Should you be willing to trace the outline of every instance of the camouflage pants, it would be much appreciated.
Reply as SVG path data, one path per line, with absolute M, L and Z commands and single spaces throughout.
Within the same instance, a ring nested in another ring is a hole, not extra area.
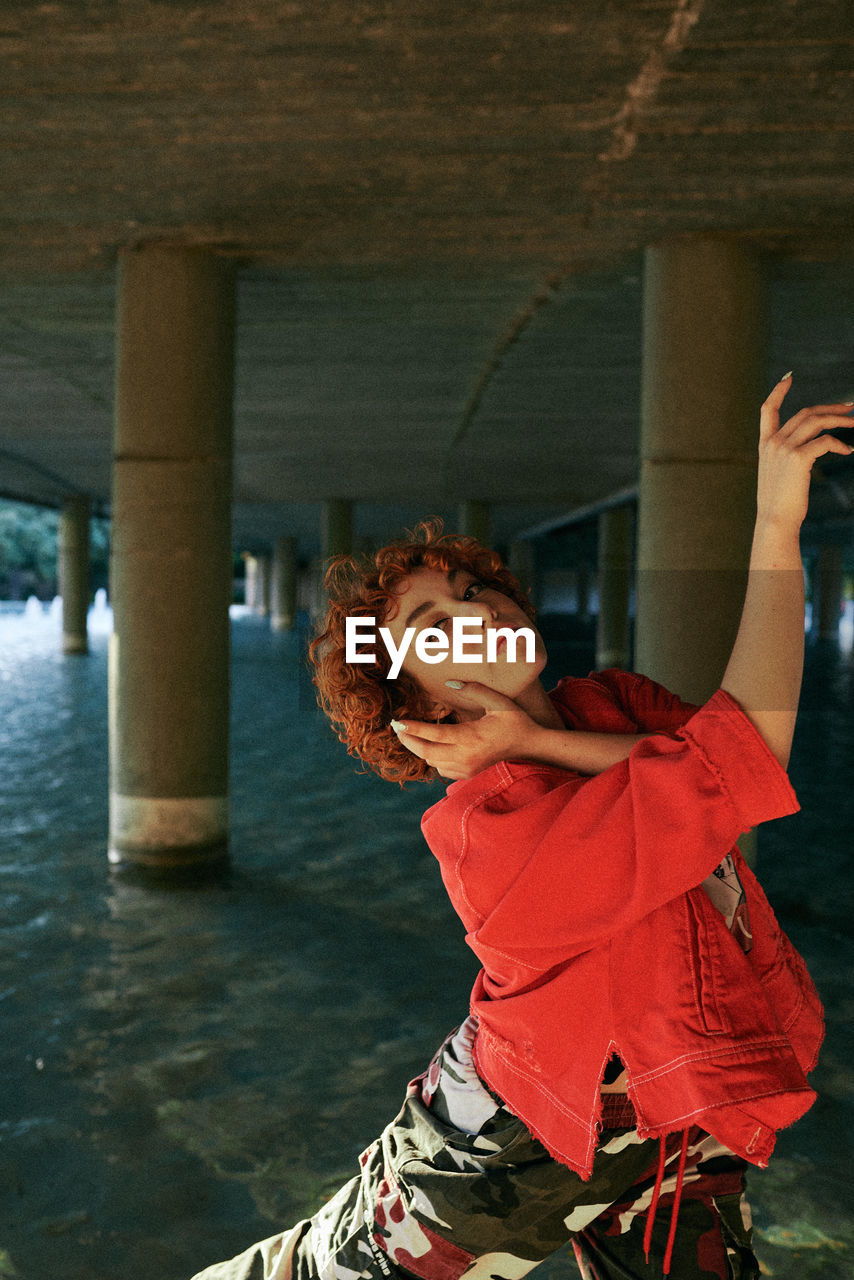
M 660 1275 L 670 1222 L 681 1136 L 667 1141 L 665 1175 L 653 1229 L 649 1268 L 644 1260 L 643 1235 L 659 1158 L 659 1142 L 641 1141 L 629 1123 L 603 1130 L 590 1181 L 586 1181 L 552 1158 L 476 1076 L 470 1053 L 475 1028 L 469 1020 L 443 1045 L 427 1072 L 410 1084 L 400 1113 L 359 1159 L 359 1173 L 311 1219 L 195 1276 L 194 1280 L 372 1280 L 410 1276 L 432 1280 L 518 1280 L 570 1240 L 583 1280 L 632 1280 Z M 749 1209 L 743 1195 L 744 1164 L 699 1128 L 691 1131 L 670 1274 L 678 1280 L 754 1280 L 760 1273 L 750 1245 Z

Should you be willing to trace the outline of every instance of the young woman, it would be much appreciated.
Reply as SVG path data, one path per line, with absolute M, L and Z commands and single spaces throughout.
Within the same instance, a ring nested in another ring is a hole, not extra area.
M 649 1276 L 645 1258 L 684 1280 L 757 1277 L 743 1187 L 745 1163 L 766 1164 L 778 1130 L 802 1115 L 815 1097 L 804 1076 L 814 1066 L 822 1034 L 821 1008 L 814 987 L 734 843 L 742 831 L 798 809 L 786 772 L 799 695 L 803 652 L 803 584 L 799 544 L 813 462 L 824 453 L 853 451 L 826 430 L 851 425 L 849 405 L 819 405 L 778 423 L 789 376 L 776 386 L 761 409 L 756 527 L 741 625 L 721 686 L 702 708 L 691 707 L 644 677 L 614 670 L 565 681 L 548 695 L 539 680 L 547 656 L 541 638 L 513 659 L 503 643 L 487 662 L 429 662 L 430 648 L 409 646 L 396 679 L 382 644 L 370 663 L 347 660 L 347 618 L 374 619 L 399 651 L 408 627 L 446 635 L 460 617 L 495 628 L 531 627 L 532 611 L 514 579 L 494 555 L 469 539 L 443 536 L 429 523 L 415 540 L 386 547 L 370 561 L 340 560 L 329 573 L 330 609 L 312 650 L 320 701 L 348 748 L 382 776 L 400 781 L 441 775 L 458 779 L 425 815 L 422 828 L 481 965 L 467 1020 L 448 1038 L 423 1076 L 411 1083 L 400 1114 L 361 1156 L 359 1172 L 314 1218 L 200 1274 L 197 1280 L 355 1280 L 359 1277 L 417 1276 L 425 1280 L 517 1280 L 570 1239 L 582 1277 L 598 1280 Z

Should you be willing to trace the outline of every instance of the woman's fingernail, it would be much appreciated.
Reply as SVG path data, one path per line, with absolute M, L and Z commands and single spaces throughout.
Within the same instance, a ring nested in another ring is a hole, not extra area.
M 792 377 L 792 372 L 794 371 L 790 371 L 784 375 L 778 380 L 781 382 L 786 380 Z
M 390 722 L 390 726 L 395 733 L 406 732 L 407 728 L 406 724 L 393 719 Z
M 445 682 L 446 687 L 457 690 L 461 690 L 464 686 L 462 682 L 454 680 L 449 680 Z

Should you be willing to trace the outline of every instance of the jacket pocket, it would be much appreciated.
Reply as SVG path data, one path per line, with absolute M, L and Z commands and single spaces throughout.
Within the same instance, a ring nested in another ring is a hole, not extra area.
M 788 1033 L 801 1015 L 805 1003 L 809 1000 L 821 1011 L 819 998 L 804 961 L 782 930 L 778 935 L 776 961 L 774 965 L 760 974 L 759 978 L 765 994 L 783 1031 Z
M 820 1024 L 823 1016 L 820 999 L 803 959 L 781 928 L 764 896 L 760 893 L 751 898 L 751 912 L 759 945 L 750 956 L 751 966 L 780 1029 L 787 1034 L 805 1015 L 811 1025 Z
M 723 954 L 722 943 L 732 942 L 730 938 L 721 936 L 721 930 L 726 931 L 726 925 L 702 888 L 696 888 L 686 895 L 691 960 L 697 1009 L 704 1030 L 711 1035 L 731 1033 L 732 1028 L 727 1012 L 726 972 L 727 968 Z

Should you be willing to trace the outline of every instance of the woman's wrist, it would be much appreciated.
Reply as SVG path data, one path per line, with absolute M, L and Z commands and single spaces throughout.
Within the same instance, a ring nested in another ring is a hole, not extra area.
M 626 758 L 633 747 L 647 735 L 604 733 L 581 730 L 553 729 L 532 724 L 532 730 L 526 737 L 524 749 L 518 751 L 519 758 L 529 759 L 536 762 L 590 775 L 596 774 Z
M 515 752 L 519 758 L 532 760 L 539 763 L 551 763 L 556 750 L 556 737 L 566 731 L 548 728 L 531 719 L 526 726 L 524 732 L 515 744 Z
M 802 565 L 800 547 L 800 522 L 770 515 L 757 515 L 754 531 L 750 562 L 750 569 L 801 569 Z

